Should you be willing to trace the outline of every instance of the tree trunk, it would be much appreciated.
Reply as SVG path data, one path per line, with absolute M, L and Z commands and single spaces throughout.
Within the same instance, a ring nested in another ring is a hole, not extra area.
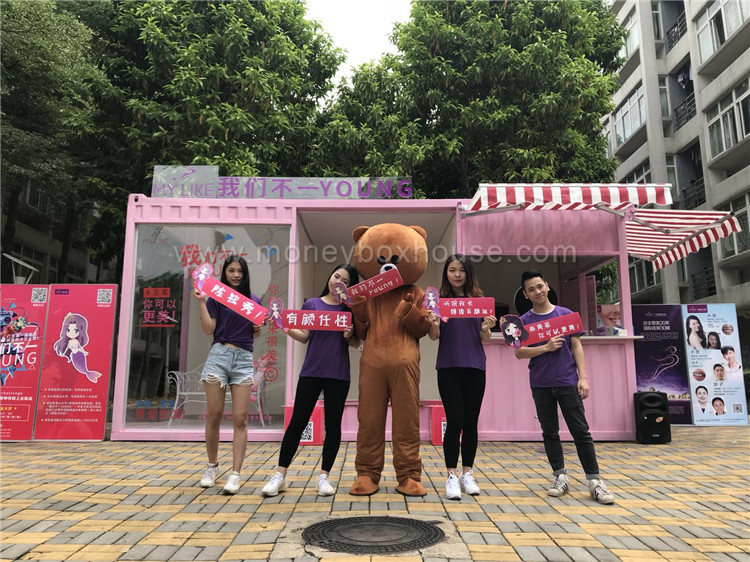
M 15 184 L 9 191 L 6 199 L 4 203 L 6 215 L 6 221 L 2 236 L 2 251 L 11 254 L 13 249 L 15 239 L 17 211 L 19 206 L 20 198 L 23 188 L 20 184 Z M 8 267 L 2 267 L 2 276 L 0 279 L 3 283 L 13 283 L 12 274 L 12 268 Z

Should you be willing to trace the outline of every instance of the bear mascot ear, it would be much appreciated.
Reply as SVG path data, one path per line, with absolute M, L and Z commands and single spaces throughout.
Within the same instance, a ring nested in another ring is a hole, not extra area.
M 426 232 L 422 227 L 413 225 L 410 225 L 409 228 L 410 228 L 417 232 L 422 238 L 426 240 Z
M 353 239 L 355 243 L 359 240 L 370 227 L 366 226 L 358 226 L 353 232 Z

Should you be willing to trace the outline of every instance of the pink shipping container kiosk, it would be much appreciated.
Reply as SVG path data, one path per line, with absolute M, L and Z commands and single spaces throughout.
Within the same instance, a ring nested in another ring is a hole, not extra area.
M 205 404 L 199 377 L 212 340 L 200 328 L 197 301 L 192 297 L 190 271 L 204 262 L 213 263 L 216 277 L 229 254 L 241 254 L 249 263 L 252 290 L 267 307 L 270 297 L 282 298 L 286 308 L 300 308 L 305 299 L 319 295 L 335 265 L 351 261 L 353 228 L 391 221 L 425 228 L 430 261 L 419 286 L 438 286 L 446 257 L 456 251 L 470 256 L 485 295 L 495 298 L 496 314 L 514 313 L 521 272 L 530 268 L 541 269 L 556 294 L 558 303 L 580 312 L 587 331 L 596 332 L 596 289 L 592 272 L 614 260 L 619 266 L 619 295 L 624 329 L 632 335 L 628 252 L 650 258 L 659 268 L 737 229 L 735 218 L 719 212 L 688 232 L 683 228 L 675 241 L 656 228 L 660 219 L 635 205 L 670 204 L 669 185 L 481 185 L 473 199 L 412 199 L 409 180 L 373 180 L 362 178 L 196 178 L 189 184 L 176 180 L 183 169 L 166 168 L 155 173 L 153 196 L 131 195 L 128 206 L 112 428 L 112 440 L 204 440 Z M 582 337 L 592 395 L 586 402 L 587 414 L 595 440 L 634 440 L 633 396 L 636 385 L 633 335 Z M 487 357 L 487 384 L 478 435 L 484 441 L 542 440 L 529 387 L 527 361 L 517 360 L 498 332 L 484 345 Z M 280 441 L 284 431 L 285 407 L 294 403 L 296 378 L 307 348 L 267 325 L 254 343 L 255 383 L 248 427 L 250 441 Z M 421 431 L 423 440 L 430 440 L 432 406 L 439 403 L 435 368 L 437 342 L 421 339 Z M 344 440 L 356 441 L 359 351 L 351 349 L 352 383 L 342 425 Z M 145 400 L 177 410 L 173 415 L 144 419 L 135 412 Z M 232 440 L 231 420 L 222 424 L 221 440 Z M 647 236 L 639 238 L 640 229 L 647 229 Z

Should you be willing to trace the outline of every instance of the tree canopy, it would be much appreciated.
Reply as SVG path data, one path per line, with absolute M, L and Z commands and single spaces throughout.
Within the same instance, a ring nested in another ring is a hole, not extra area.
M 609 112 L 623 33 L 604 0 L 516 1 L 462 0 L 413 2 L 410 21 L 395 27 L 392 38 L 399 52 L 358 68 L 350 83 L 344 81 L 334 93 L 332 79 L 344 57 L 317 23 L 306 20 L 304 2 L 249 1 L 82 0 L 71 2 L 3 0 L 2 16 L 2 179 L 5 193 L 18 193 L 28 184 L 43 186 L 53 178 L 60 200 L 92 206 L 96 220 L 88 230 L 90 246 L 104 262 L 122 252 L 127 193 L 148 192 L 154 164 L 217 164 L 222 175 L 330 176 L 335 175 L 410 176 L 419 195 L 430 197 L 469 197 L 479 182 L 607 181 L 616 166 L 606 153 L 600 118 Z M 14 240 L 8 221 L 3 235 L 6 246 Z M 67 204 L 68 219 L 76 207 Z
M 470 196 L 478 183 L 489 181 L 528 182 L 609 180 L 616 164 L 607 157 L 600 118 L 611 110 L 611 95 L 616 87 L 615 69 L 619 66 L 618 51 L 624 34 L 613 15 L 600 1 L 527 2 L 455 1 L 413 2 L 410 22 L 396 26 L 393 38 L 400 54 L 383 58 L 377 65 L 365 65 L 354 74 L 352 87 L 344 87 L 334 105 L 328 111 L 329 144 L 336 146 L 330 166 L 343 172 L 351 158 L 343 149 L 353 148 L 357 158 L 381 171 L 390 169 L 413 178 L 414 184 L 430 197 Z

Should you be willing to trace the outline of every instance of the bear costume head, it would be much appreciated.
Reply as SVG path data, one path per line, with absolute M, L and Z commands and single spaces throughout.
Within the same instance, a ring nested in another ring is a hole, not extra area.
M 363 226 L 358 227 L 352 232 L 355 243 L 353 262 L 362 279 L 368 279 L 393 267 L 397 267 L 405 285 L 415 284 L 426 270 L 428 259 L 425 230 L 418 226 L 409 226 L 393 223 L 383 223 L 371 227 Z

